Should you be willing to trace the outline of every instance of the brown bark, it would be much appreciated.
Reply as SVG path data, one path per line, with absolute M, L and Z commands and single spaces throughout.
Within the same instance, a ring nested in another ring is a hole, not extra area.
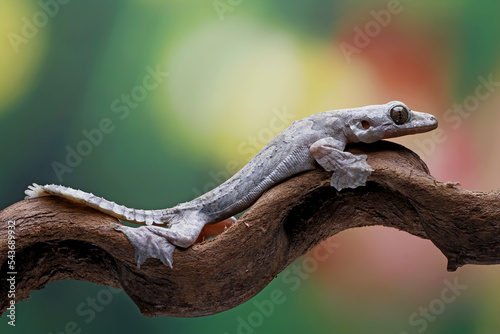
M 215 238 L 175 252 L 173 269 L 164 266 L 157 259 L 149 259 L 138 269 L 134 262 L 134 249 L 123 234 L 115 231 L 110 226 L 116 219 L 92 209 L 53 197 L 24 200 L 0 211 L 0 258 L 2 277 L 0 284 L 1 312 L 8 307 L 7 293 L 9 288 L 5 278 L 7 269 L 7 221 L 15 221 L 17 278 L 16 301 L 26 299 L 32 290 L 41 289 L 49 282 L 65 279 L 79 279 L 124 289 L 146 316 L 193 317 L 213 314 L 235 307 L 256 295 L 280 272 L 299 257 L 327 238 L 345 229 L 371 225 L 380 225 L 393 227 L 432 241 L 449 259 L 448 270 L 454 270 L 465 264 L 492 264 L 500 262 L 500 196 L 498 192 L 484 193 L 462 190 L 455 185 L 440 182 L 431 177 L 424 163 L 412 152 L 398 145 L 386 142 L 368 145 L 358 145 L 350 148 L 350 152 L 367 154 L 369 163 L 375 170 L 370 177 L 367 186 L 338 192 L 329 186 L 330 174 L 319 169 L 296 176 L 270 189 L 229 229 Z

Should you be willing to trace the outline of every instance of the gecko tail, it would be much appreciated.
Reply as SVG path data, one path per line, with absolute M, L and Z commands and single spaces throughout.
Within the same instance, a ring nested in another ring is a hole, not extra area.
M 47 196 L 57 196 L 74 202 L 83 204 L 122 220 L 144 225 L 161 224 L 170 223 L 172 219 L 176 216 L 167 209 L 161 210 L 140 210 L 126 207 L 107 200 L 101 197 L 95 196 L 94 194 L 71 188 L 53 184 L 41 185 L 34 183 L 25 191 L 26 199 Z

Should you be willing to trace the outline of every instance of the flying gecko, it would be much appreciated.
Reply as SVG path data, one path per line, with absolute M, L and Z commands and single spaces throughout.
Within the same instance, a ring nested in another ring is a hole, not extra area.
M 199 197 L 171 208 L 156 210 L 131 209 L 86 192 L 58 185 L 31 185 L 25 192 L 28 198 L 54 195 L 76 202 L 82 203 L 122 220 L 147 225 L 139 227 L 130 227 L 112 223 L 113 228 L 124 233 L 135 249 L 135 260 L 138 267 L 148 258 L 156 258 L 161 260 L 163 264 L 172 267 L 175 247 L 187 248 L 193 244 L 206 224 L 212 224 L 228 219 L 248 208 L 270 187 L 296 174 L 316 168 L 318 164 L 327 171 L 332 172 L 331 185 L 339 191 L 345 188 L 354 188 L 365 185 L 367 179 L 373 170 L 367 162 L 367 155 L 355 155 L 344 151 L 346 144 L 359 142 L 370 143 L 383 139 L 430 131 L 436 128 L 438 124 L 437 119 L 432 115 L 411 110 L 402 102 L 393 101 L 386 104 L 321 112 L 297 121 L 276 136 L 249 162 L 238 172 L 224 183 Z M 167 224 L 167 228 L 152 224 Z

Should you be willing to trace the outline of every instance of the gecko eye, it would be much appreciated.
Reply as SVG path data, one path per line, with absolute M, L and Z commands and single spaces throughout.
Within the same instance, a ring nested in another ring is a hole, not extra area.
M 406 123 L 409 119 L 409 111 L 407 107 L 399 105 L 392 107 L 390 111 L 390 116 L 393 121 L 394 121 L 396 125 L 400 125 Z

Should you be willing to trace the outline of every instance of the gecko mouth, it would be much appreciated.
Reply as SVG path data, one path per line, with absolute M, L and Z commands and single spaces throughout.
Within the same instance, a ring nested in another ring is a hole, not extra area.
M 427 132 L 436 129 L 438 126 L 437 120 L 435 123 L 416 127 L 402 128 L 391 129 L 385 132 L 383 139 L 391 138 L 413 134 Z

